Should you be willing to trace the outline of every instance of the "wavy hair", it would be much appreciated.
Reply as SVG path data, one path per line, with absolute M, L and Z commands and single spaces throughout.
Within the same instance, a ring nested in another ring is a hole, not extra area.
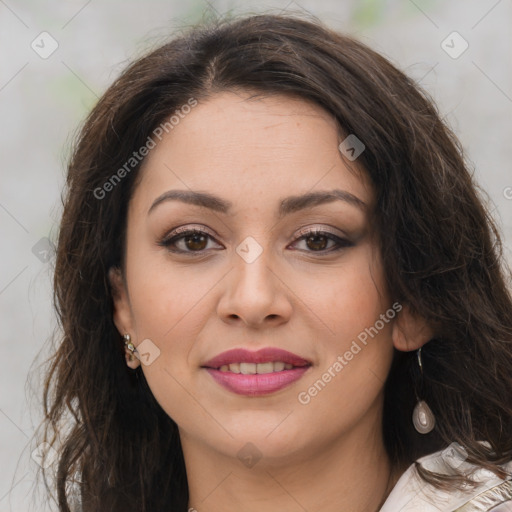
M 385 445 L 394 467 L 404 469 L 420 457 L 456 442 L 466 449 L 469 461 L 503 476 L 499 465 L 512 459 L 512 299 L 498 231 L 469 171 L 459 141 L 441 119 L 430 97 L 385 58 L 352 38 L 335 32 L 317 21 L 289 15 L 257 15 L 196 26 L 133 62 L 107 90 L 87 118 L 76 141 L 68 169 L 63 212 L 58 239 L 53 298 L 59 321 L 58 346 L 49 364 L 44 391 L 44 437 L 59 452 L 49 486 L 62 512 L 76 509 L 85 512 L 152 512 L 159 510 L 186 512 L 188 500 L 187 478 L 177 425 L 157 404 L 141 371 L 126 368 L 122 340 L 113 323 L 113 305 L 107 273 L 111 266 L 123 267 L 127 206 L 137 182 L 138 163 L 100 199 L 97 191 L 143 146 L 154 129 L 193 97 L 200 102 L 223 90 L 247 90 L 262 95 L 292 95 L 316 103 L 337 119 L 341 134 L 355 134 L 367 147 L 358 160 L 371 180 L 377 196 L 372 219 L 391 296 L 435 326 L 435 336 L 423 348 L 424 380 L 421 391 L 437 418 L 436 429 L 423 437 L 413 429 L 411 415 L 416 399 L 415 353 L 397 352 L 385 387 L 383 425 Z M 464 475 L 442 476 L 417 467 L 424 480 L 437 486 L 455 486 L 468 481 Z

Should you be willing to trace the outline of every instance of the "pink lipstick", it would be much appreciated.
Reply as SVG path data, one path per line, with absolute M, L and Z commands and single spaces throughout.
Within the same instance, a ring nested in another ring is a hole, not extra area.
M 202 365 L 217 383 L 234 393 L 251 396 L 255 396 L 269 394 L 279 390 L 291 384 L 302 377 L 311 365 L 309 361 L 297 355 L 281 349 L 269 347 L 256 351 L 251 351 L 243 349 L 233 349 L 222 353 Z

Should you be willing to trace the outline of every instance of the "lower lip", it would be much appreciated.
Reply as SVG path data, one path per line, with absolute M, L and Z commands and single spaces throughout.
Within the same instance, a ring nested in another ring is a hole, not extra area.
M 254 396 L 269 394 L 284 388 L 301 378 L 310 366 L 305 366 L 282 371 L 265 374 L 244 375 L 231 372 L 222 372 L 218 370 L 210 368 L 205 368 L 214 379 L 218 383 L 232 392 L 243 395 Z

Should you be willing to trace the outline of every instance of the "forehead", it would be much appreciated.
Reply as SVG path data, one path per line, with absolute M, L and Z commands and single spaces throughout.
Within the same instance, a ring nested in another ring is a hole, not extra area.
M 288 96 L 251 97 L 250 93 L 223 92 L 215 95 L 200 103 L 181 118 L 148 155 L 141 170 L 140 182 L 135 195 L 146 204 L 167 189 L 189 189 L 208 191 L 227 198 L 234 203 L 254 200 L 261 204 L 285 195 L 302 194 L 309 191 L 342 188 L 355 195 L 367 204 L 371 202 L 372 191 L 365 173 L 357 166 L 357 162 L 348 162 L 341 157 L 338 146 L 343 137 L 333 116 L 314 103 Z

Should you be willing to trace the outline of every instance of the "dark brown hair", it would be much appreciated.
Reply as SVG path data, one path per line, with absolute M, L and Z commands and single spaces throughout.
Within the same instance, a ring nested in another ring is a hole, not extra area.
M 394 467 L 404 469 L 419 457 L 457 442 L 467 450 L 469 461 L 503 475 L 498 466 L 512 458 L 512 299 L 507 285 L 499 235 L 465 164 L 459 142 L 441 120 L 431 100 L 413 81 L 368 47 L 315 22 L 293 16 L 257 15 L 193 28 L 130 65 L 100 99 L 83 126 L 69 165 L 63 215 L 59 234 L 53 294 L 61 327 L 60 342 L 47 377 L 45 392 L 45 438 L 56 446 L 59 456 L 54 477 L 60 512 L 69 511 L 71 501 L 78 500 L 82 511 L 185 511 L 188 503 L 187 479 L 177 426 L 153 398 L 140 368 L 133 372 L 126 367 L 121 339 L 112 321 L 113 307 L 107 274 L 110 266 L 122 267 L 127 206 L 135 185 L 139 163 L 102 198 L 95 194 L 147 139 L 155 128 L 191 98 L 201 101 L 222 90 L 249 90 L 264 95 L 292 95 L 315 102 L 336 118 L 343 134 L 355 134 L 367 147 L 358 160 L 373 183 L 377 202 L 372 222 L 377 235 L 390 295 L 435 326 L 436 337 L 423 347 L 424 380 L 422 392 L 438 421 L 433 432 L 423 437 L 412 428 L 411 414 L 416 400 L 415 353 L 396 352 L 386 386 L 383 428 L 386 447 Z M 464 476 L 443 477 L 418 468 L 424 479 L 437 485 L 462 483 Z

